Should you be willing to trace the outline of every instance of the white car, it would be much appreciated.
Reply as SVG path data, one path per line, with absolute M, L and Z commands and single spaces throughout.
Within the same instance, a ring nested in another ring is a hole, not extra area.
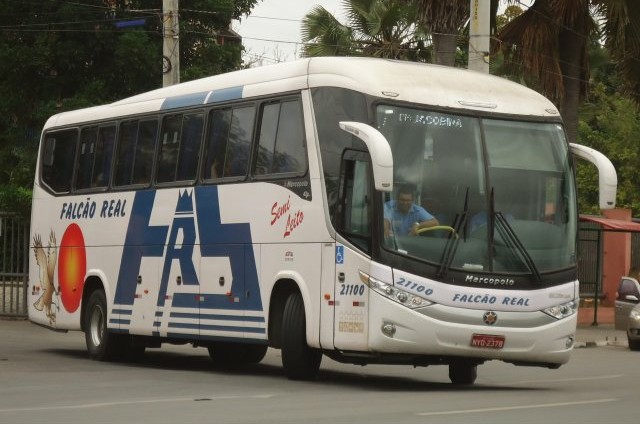
M 640 350 L 640 284 L 635 278 L 627 277 L 622 277 L 619 285 L 615 302 L 615 330 L 623 330 L 627 332 L 629 348 L 634 351 Z

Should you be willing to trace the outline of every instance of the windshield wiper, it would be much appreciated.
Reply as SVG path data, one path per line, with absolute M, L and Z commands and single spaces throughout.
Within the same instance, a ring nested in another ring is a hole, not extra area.
M 493 230 L 495 227 L 506 245 L 510 250 L 529 270 L 534 276 L 538 283 L 543 282 L 539 271 L 535 263 L 508 221 L 505 217 L 502 212 L 495 212 L 494 207 L 494 193 L 492 187 L 490 209 L 492 219 L 490 220 L 491 242 L 491 252 L 495 253 L 494 233 Z
M 442 256 L 440 262 L 440 266 L 437 273 L 438 278 L 442 278 L 450 268 L 456 253 L 459 243 L 460 236 L 459 235 L 466 222 L 468 213 L 469 193 L 469 186 L 466 189 L 464 205 L 462 213 L 456 213 L 452 227 L 454 228 L 455 232 L 451 232 L 443 250 Z

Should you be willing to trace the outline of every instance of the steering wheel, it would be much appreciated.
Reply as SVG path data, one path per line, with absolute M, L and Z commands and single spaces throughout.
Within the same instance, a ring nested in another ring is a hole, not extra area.
M 431 227 L 423 228 L 416 230 L 416 234 L 420 235 L 420 234 L 431 231 L 442 230 L 447 231 L 451 233 L 456 237 L 458 237 L 456 231 L 453 227 L 449 226 L 441 225 L 437 225 Z

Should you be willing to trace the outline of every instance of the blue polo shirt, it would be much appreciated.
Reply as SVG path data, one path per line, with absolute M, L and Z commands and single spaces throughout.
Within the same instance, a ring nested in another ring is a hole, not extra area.
M 410 233 L 411 229 L 415 223 L 419 223 L 433 219 L 434 217 L 430 214 L 422 207 L 416 204 L 412 204 L 407 214 L 404 214 L 396 209 L 396 200 L 391 200 L 386 202 L 384 208 L 384 218 L 390 221 L 392 230 L 395 235 L 407 235 Z

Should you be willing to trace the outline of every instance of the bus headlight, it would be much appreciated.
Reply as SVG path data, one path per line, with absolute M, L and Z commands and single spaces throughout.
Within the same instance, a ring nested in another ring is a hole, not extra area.
M 373 278 L 361 271 L 359 271 L 360 278 L 362 282 L 374 291 L 387 298 L 412 309 L 415 309 L 433 304 L 434 303 L 426 299 Z
M 565 303 L 547 308 L 543 310 L 543 312 L 559 320 L 570 316 L 576 313 L 578 305 L 576 301 L 571 301 Z

